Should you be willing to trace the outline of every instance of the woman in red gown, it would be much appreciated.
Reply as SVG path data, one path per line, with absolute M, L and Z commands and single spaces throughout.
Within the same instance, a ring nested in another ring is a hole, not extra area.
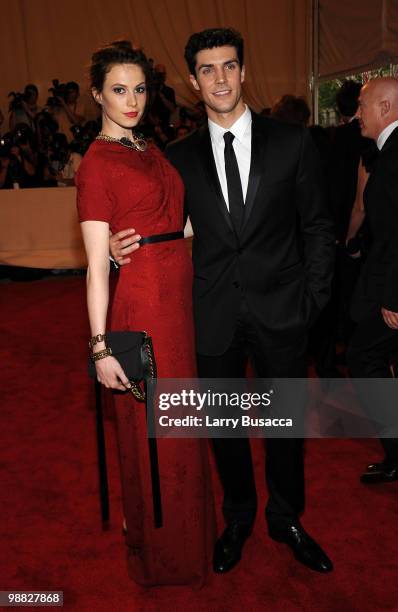
M 144 147 L 141 140 L 137 141 L 131 130 L 137 125 L 145 110 L 147 66 L 145 56 L 125 42 L 117 42 L 97 51 L 92 57 L 91 74 L 93 96 L 102 108 L 102 132 L 86 153 L 77 174 L 78 210 L 88 259 L 87 300 L 92 337 L 105 333 L 109 286 L 109 230 L 116 232 L 127 226 L 132 227 L 142 236 L 181 231 L 183 227 L 183 208 L 184 188 L 179 175 L 155 146 Z M 214 539 L 214 520 L 206 441 L 197 439 L 159 439 L 158 447 L 163 516 L 163 528 L 154 528 L 145 410 L 128 392 L 115 396 L 115 404 L 130 577 L 141 585 L 178 584 L 201 585 L 205 577 Z M 183 239 L 143 245 L 135 254 L 133 263 L 121 269 L 111 309 L 110 326 L 112 330 L 145 330 L 152 337 L 159 378 L 188 378 L 196 376 L 191 296 L 192 275 L 191 262 Z M 125 390 L 128 381 L 115 357 L 105 356 L 95 362 L 98 378 L 106 387 Z M 106 347 L 103 341 L 93 345 L 93 353 L 103 351 Z

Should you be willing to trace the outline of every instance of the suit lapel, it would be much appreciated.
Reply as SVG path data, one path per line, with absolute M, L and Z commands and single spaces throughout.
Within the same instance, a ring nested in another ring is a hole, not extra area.
M 252 131 L 251 154 L 251 159 L 248 186 L 245 203 L 245 208 L 244 221 L 242 227 L 242 232 L 245 227 L 251 214 L 260 182 L 264 174 L 264 169 L 263 165 L 265 156 L 266 144 L 266 138 L 258 123 L 258 117 L 252 110 Z
M 210 187 L 214 191 L 216 198 L 215 198 L 218 206 L 225 220 L 231 229 L 233 229 L 231 218 L 225 201 L 222 192 L 214 159 L 209 130 L 207 125 L 199 129 L 199 156 L 204 168 Z
M 266 135 L 259 124 L 258 117 L 252 110 L 252 131 L 251 158 L 248 187 L 246 197 L 244 219 L 240 234 L 244 230 L 251 214 L 260 182 L 264 175 L 264 164 L 267 142 Z M 227 206 L 223 196 L 214 159 L 209 130 L 207 125 L 199 129 L 199 156 L 205 171 L 209 184 L 215 195 L 217 204 L 226 222 L 231 229 L 234 230 Z
M 384 145 L 379 153 L 379 155 L 384 154 L 382 153 L 386 151 L 392 147 L 397 145 L 398 143 L 398 127 L 396 127 L 391 133 L 385 142 Z

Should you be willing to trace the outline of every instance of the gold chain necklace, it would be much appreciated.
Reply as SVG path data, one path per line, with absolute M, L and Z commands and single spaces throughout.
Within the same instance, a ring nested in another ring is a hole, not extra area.
M 140 135 L 134 136 L 133 134 L 133 141 L 126 137 L 123 137 L 119 139 L 112 137 L 100 132 L 96 138 L 96 140 L 101 140 L 107 142 L 116 142 L 127 148 L 128 148 L 140 151 L 145 151 L 147 148 L 147 143 L 144 138 Z

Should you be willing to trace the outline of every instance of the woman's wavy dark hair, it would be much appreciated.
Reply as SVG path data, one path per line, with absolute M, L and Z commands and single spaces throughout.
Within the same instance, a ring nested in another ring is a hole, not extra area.
M 244 52 L 244 43 L 240 33 L 230 28 L 213 28 L 191 35 L 185 48 L 185 52 L 184 56 L 188 66 L 191 75 L 195 75 L 196 59 L 197 52 L 207 49 L 211 49 L 215 47 L 227 46 L 231 46 L 236 49 L 239 62 L 241 67 L 243 66 Z
M 113 66 L 119 64 L 134 64 L 141 67 L 145 75 L 147 85 L 149 88 L 151 73 L 150 66 L 145 55 L 142 50 L 133 48 L 130 41 L 126 40 L 117 40 L 96 50 L 92 56 L 89 71 L 91 87 L 100 92 L 102 91 L 106 76 Z
M 354 80 L 347 79 L 341 86 L 336 95 L 336 103 L 339 113 L 344 116 L 351 117 L 355 115 L 358 108 L 358 100 L 362 84 Z

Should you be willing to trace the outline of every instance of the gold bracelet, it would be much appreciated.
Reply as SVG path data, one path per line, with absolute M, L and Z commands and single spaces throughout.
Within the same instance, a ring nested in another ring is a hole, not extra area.
M 89 348 L 91 349 L 98 343 L 106 340 L 106 335 L 104 334 L 97 334 L 97 335 L 92 337 L 89 341 Z
M 99 351 L 91 354 L 90 356 L 93 362 L 95 362 L 102 359 L 112 355 L 112 351 L 110 347 L 109 347 Z

